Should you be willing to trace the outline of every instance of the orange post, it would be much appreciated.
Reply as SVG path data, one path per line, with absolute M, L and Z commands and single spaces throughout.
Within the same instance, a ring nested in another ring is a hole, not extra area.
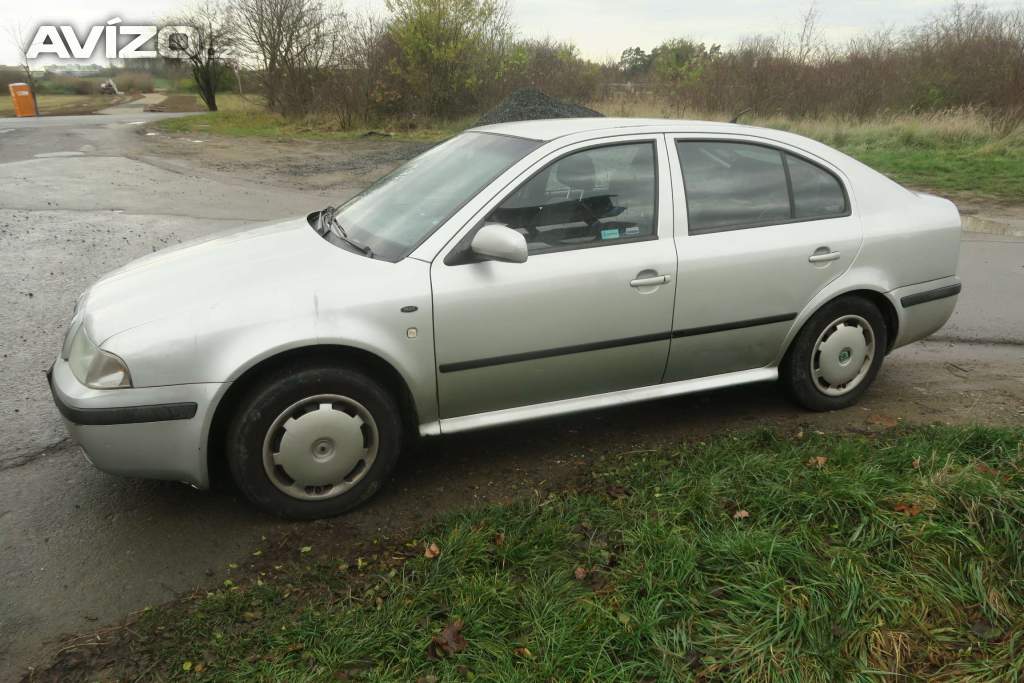
M 37 112 L 32 92 L 31 86 L 25 83 L 12 83 L 8 85 L 14 105 L 15 116 L 20 117 L 37 116 Z

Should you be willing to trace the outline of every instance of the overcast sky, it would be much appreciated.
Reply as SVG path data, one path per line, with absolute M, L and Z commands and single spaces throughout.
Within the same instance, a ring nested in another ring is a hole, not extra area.
M 616 0 L 510 0 L 513 18 L 524 36 L 547 37 L 575 42 L 585 56 L 599 60 L 618 57 L 626 47 L 639 46 L 648 50 L 667 38 L 683 36 L 713 43 L 732 44 L 744 36 L 797 30 L 811 0 L 778 0 L 770 3 L 756 0 Z M 84 27 L 100 24 L 115 16 L 139 24 L 151 24 L 185 4 L 180 0 L 49 0 L 0 0 L 0 23 L 6 27 L 20 21 L 33 35 L 38 24 L 71 24 L 79 27 L 79 36 L 84 36 Z M 899 28 L 914 24 L 951 6 L 951 0 L 817 0 L 820 29 L 827 38 L 842 41 L 863 32 L 889 27 Z M 350 0 L 342 5 L 349 11 L 384 12 L 384 0 Z M 0 63 L 16 63 L 17 55 L 6 32 L 0 35 Z M 1024 0 L 994 0 L 985 4 L 992 9 L 1024 8 Z

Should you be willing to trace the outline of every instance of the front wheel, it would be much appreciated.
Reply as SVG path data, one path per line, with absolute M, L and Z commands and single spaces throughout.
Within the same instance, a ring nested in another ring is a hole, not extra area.
M 873 303 L 859 296 L 847 296 L 826 304 L 808 320 L 793 341 L 780 367 L 780 377 L 787 394 L 798 404 L 810 410 L 823 411 L 842 409 L 856 403 L 877 375 L 887 348 L 887 331 L 881 313 Z
M 395 466 L 402 441 L 402 423 L 396 401 L 378 382 L 355 368 L 330 365 L 288 366 L 265 378 L 241 400 L 227 433 L 227 454 L 232 475 L 239 488 L 250 501 L 271 514 L 292 519 L 312 519 L 338 515 L 362 503 L 376 493 Z

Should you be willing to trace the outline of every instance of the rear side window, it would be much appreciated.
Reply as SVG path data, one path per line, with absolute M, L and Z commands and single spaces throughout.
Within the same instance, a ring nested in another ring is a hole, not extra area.
M 846 215 L 847 211 L 846 196 L 837 178 L 827 171 L 798 157 L 774 148 L 759 145 L 719 141 L 678 141 L 677 146 L 685 187 L 690 235 Z

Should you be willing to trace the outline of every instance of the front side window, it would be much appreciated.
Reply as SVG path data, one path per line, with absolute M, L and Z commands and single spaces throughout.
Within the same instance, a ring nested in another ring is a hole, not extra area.
M 336 220 L 355 243 L 369 247 L 376 258 L 395 262 L 410 252 L 462 206 L 503 172 L 543 143 L 536 141 L 502 135 L 470 132 L 459 135 L 431 149 L 403 165 L 342 206 L 336 215 Z
M 527 240 L 530 253 L 540 253 L 656 238 L 657 233 L 655 148 L 653 141 L 597 147 L 570 154 L 549 165 L 525 183 L 490 213 L 485 222 L 504 224 L 523 233 Z
M 846 215 L 848 210 L 845 194 L 837 178 L 827 171 L 801 158 L 774 148 L 753 144 L 719 141 L 678 141 L 677 146 L 685 188 L 690 235 Z

